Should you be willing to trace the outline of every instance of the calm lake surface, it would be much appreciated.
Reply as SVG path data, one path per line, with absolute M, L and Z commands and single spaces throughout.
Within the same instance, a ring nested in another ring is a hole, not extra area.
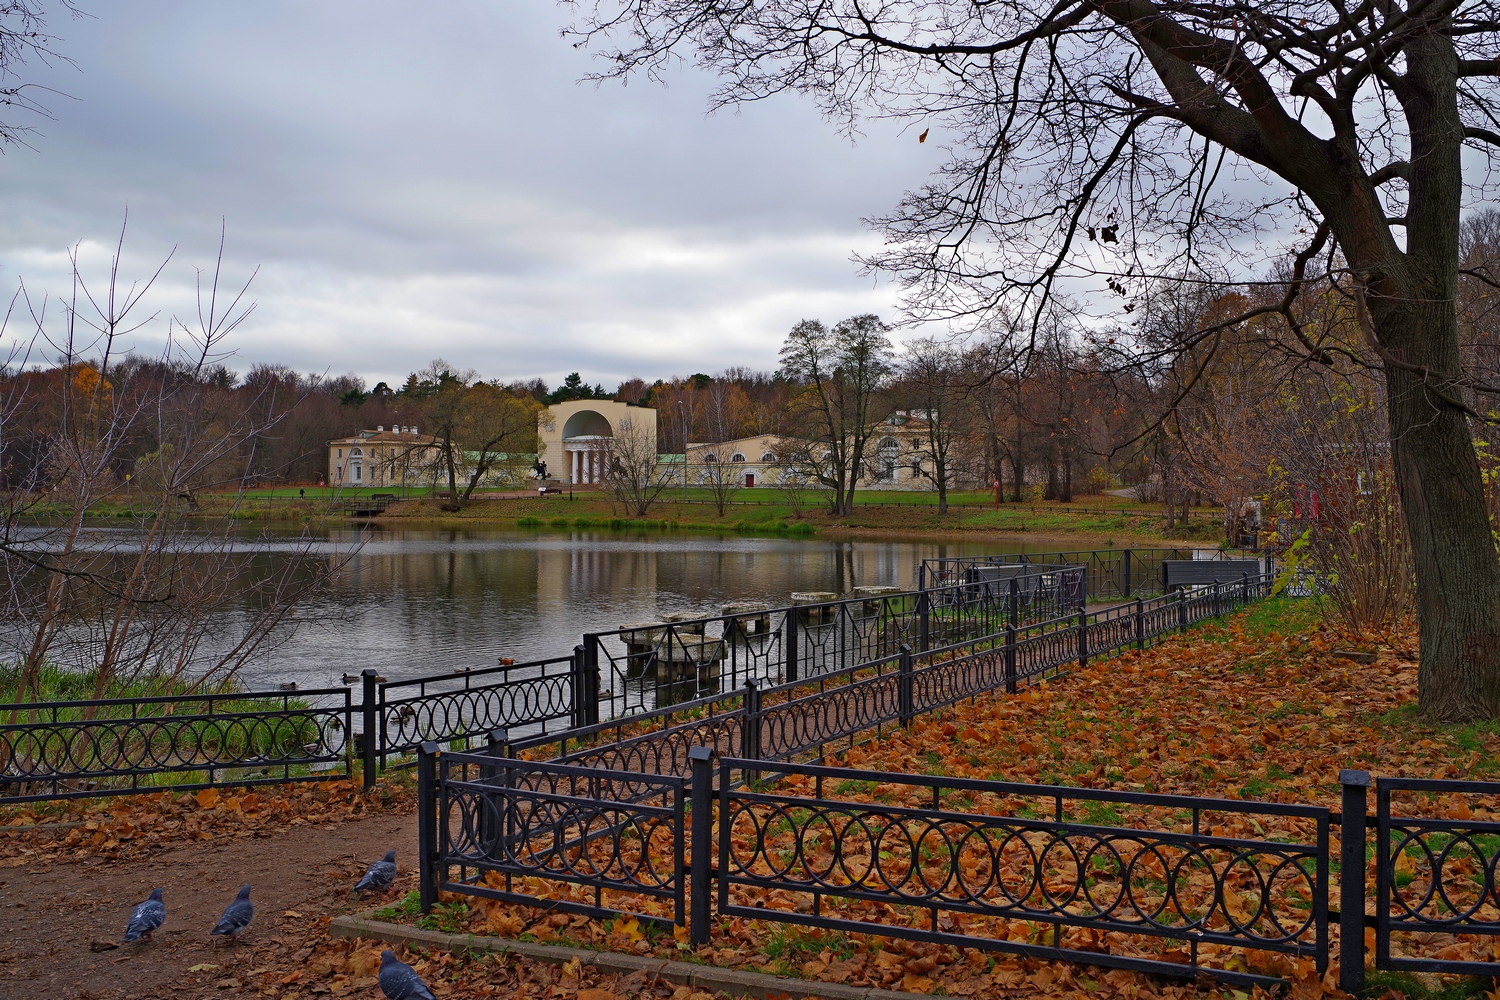
M 795 590 L 845 592 L 855 586 L 888 585 L 915 588 L 920 560 L 934 557 L 1091 547 L 1064 539 L 946 541 L 789 539 L 697 532 L 554 531 L 379 527 L 372 532 L 341 579 L 307 606 L 297 632 L 253 661 L 241 679 L 255 689 L 293 680 L 303 687 L 340 684 L 342 676 L 372 667 L 391 680 L 463 668 L 493 666 L 501 656 L 522 660 L 567 655 L 585 632 L 656 620 L 670 612 L 719 613 L 727 602 L 753 600 L 781 606 Z M 334 528 L 325 534 L 330 551 L 343 549 L 359 536 Z M 272 539 L 258 544 L 273 561 L 279 545 Z M 288 530 L 287 543 L 300 533 Z

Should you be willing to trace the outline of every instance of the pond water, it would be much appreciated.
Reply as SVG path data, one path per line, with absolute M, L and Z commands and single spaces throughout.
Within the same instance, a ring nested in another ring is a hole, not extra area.
M 374 530 L 338 582 L 316 597 L 301 615 L 308 623 L 249 665 L 242 679 L 253 688 L 293 681 L 304 687 L 340 684 L 342 676 L 372 667 L 390 680 L 495 664 L 500 656 L 523 660 L 567 655 L 584 633 L 655 620 L 670 612 L 719 613 L 727 602 L 751 600 L 784 606 L 793 591 L 846 592 L 855 586 L 894 585 L 913 590 L 921 561 L 927 558 L 1082 547 L 1076 540 L 845 540 L 773 538 L 699 532 L 561 531 L 380 527 Z M 330 529 L 325 540 L 331 551 L 348 545 L 357 536 L 351 531 Z M 276 540 L 264 542 L 269 558 L 275 559 Z

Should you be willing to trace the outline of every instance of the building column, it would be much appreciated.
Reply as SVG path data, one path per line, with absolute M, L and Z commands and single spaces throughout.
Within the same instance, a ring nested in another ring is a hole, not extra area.
M 570 467 L 569 482 L 576 485 L 579 481 L 579 455 L 577 451 L 569 451 L 569 457 Z

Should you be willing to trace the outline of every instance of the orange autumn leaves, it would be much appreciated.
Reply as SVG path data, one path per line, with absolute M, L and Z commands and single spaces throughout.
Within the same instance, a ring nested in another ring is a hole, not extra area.
M 1420 724 L 1409 707 L 1415 700 L 1414 637 L 1394 632 L 1372 665 L 1335 657 L 1340 638 L 1285 601 L 1278 610 L 1263 607 L 1169 640 L 1150 650 L 1096 662 L 1014 696 L 985 695 L 851 751 L 832 763 L 874 770 L 1338 806 L 1338 769 L 1360 767 L 1380 776 L 1493 777 L 1500 739 L 1495 728 L 1437 729 Z M 708 961 L 852 984 L 969 996 L 1001 994 L 1193 995 L 1199 987 L 1170 985 L 1134 975 L 1032 961 L 882 937 L 832 934 L 755 921 L 717 920 L 712 947 L 697 952 Z M 623 934 L 620 926 L 495 903 L 478 907 L 472 930 L 579 941 L 617 950 L 671 956 L 685 947 L 671 938 Z M 1287 975 L 1301 996 L 1331 989 L 1332 979 L 1318 977 L 1310 961 L 1257 956 L 1257 970 Z M 1263 819 L 1225 821 L 1224 834 L 1306 840 L 1309 831 L 1280 827 Z M 982 930 L 1022 940 L 1043 930 L 1019 921 L 1003 921 Z M 1468 803 L 1441 800 L 1433 805 L 1446 815 L 1467 817 Z M 576 890 L 554 884 L 537 890 L 553 898 L 572 898 Z M 777 788 L 789 794 L 812 791 L 794 777 Z M 893 796 L 899 787 L 883 785 L 865 794 Z M 994 802 L 983 809 L 1005 814 Z
M 269 785 L 251 789 L 209 788 L 190 793 L 163 792 L 38 806 L 15 807 L 0 812 L 0 832 L 11 831 L 0 839 L 0 867 L 51 857 L 73 859 L 97 856 L 113 859 L 138 855 L 171 843 L 228 837 L 267 836 L 296 826 L 338 823 L 376 812 L 410 810 L 415 798 L 402 783 L 385 783 L 370 793 L 348 780 L 287 785 Z
M 1500 727 L 1457 730 L 1425 726 L 1414 715 L 1416 664 L 1408 654 L 1415 636 L 1399 633 L 1371 665 L 1334 657 L 1339 638 L 1323 626 L 1248 628 L 1246 614 L 1169 639 L 1153 649 L 1100 661 L 1014 697 L 982 697 L 946 713 L 917 720 L 910 729 L 846 754 L 844 763 L 853 767 L 955 776 L 1338 806 L 1338 770 L 1359 767 L 1377 776 L 1495 778 L 1500 758 Z

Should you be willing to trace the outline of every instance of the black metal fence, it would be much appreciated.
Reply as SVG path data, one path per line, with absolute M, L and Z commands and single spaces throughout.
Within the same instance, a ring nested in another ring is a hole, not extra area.
M 467 749 L 470 743 L 501 727 L 515 733 L 546 732 L 578 723 L 585 714 L 578 698 L 588 687 L 580 681 L 581 659 L 577 655 L 386 682 L 366 672 L 364 705 L 374 704 L 373 716 L 364 719 L 364 731 L 377 734 L 375 748 L 380 769 L 414 766 L 416 749 L 425 741 L 440 741 L 455 749 Z
M 770 773 L 763 762 L 720 758 L 718 771 L 717 906 L 720 914 L 887 936 L 1181 976 L 1209 970 L 1223 982 L 1266 985 L 1268 977 L 1202 962 L 1204 945 L 1314 957 L 1320 975 L 1328 964 L 1329 809 L 1316 807 L 894 774 L 831 767 L 779 765 Z M 761 788 L 767 775 L 796 779 L 811 792 Z M 1129 955 L 1099 948 L 1104 935 L 1125 935 Z M 1010 921 L 1027 923 L 1026 939 L 1016 940 Z M 1277 830 L 1277 837 L 1254 836 L 1251 825 Z
M 419 805 L 419 835 L 426 860 L 419 879 L 423 909 L 431 908 L 439 891 L 453 891 L 597 916 L 635 915 L 648 920 L 661 920 L 663 916 L 633 909 L 643 897 L 668 903 L 671 924 L 684 924 L 686 891 L 686 803 L 683 779 L 506 759 L 502 750 L 484 754 L 438 753 L 436 744 L 428 743 L 419 759 L 419 787 L 427 792 Z
M 1495 976 L 1500 965 L 1500 839 L 1500 783 L 1479 781 L 1382 779 L 1377 786 L 1375 861 L 1376 871 L 1376 965 L 1380 969 Z M 1448 815 L 1420 816 L 1411 813 L 1440 811 Z M 1488 820 L 1474 815 L 1488 811 Z
M 354 715 L 349 688 L 329 688 L 296 693 L 244 693 L 37 703 L 0 708 L 0 804 L 163 790 L 191 790 L 217 785 L 248 785 L 352 776 L 346 749 Z
M 1093 602 L 1148 597 L 1162 593 L 1160 570 L 1163 561 L 1203 559 L 1263 559 L 1263 573 L 1273 573 L 1274 563 L 1270 556 L 1239 550 L 1211 550 L 1186 548 L 1110 549 L 1044 553 L 1023 553 L 926 559 L 919 569 L 919 588 L 968 583 L 1001 573 L 1025 572 L 1028 567 L 1038 564 L 1053 566 L 1081 566 L 1086 570 L 1085 587 L 1087 600 Z M 1231 577 L 1237 579 L 1240 574 L 1236 571 Z M 1222 582 L 1231 582 L 1230 574 Z
M 871 587 L 853 597 L 773 608 L 749 604 L 729 605 L 721 615 L 637 625 L 584 636 L 584 667 L 599 676 L 598 712 L 589 722 L 666 706 L 737 688 L 749 680 L 779 683 L 842 670 L 895 654 L 902 645 L 920 650 L 949 645 L 1074 612 L 1084 604 L 1084 566 L 1050 567 L 1032 564 L 1022 572 L 931 586 L 915 591 Z
M 498 727 L 535 747 L 556 740 L 558 758 L 612 761 L 610 767 L 681 776 L 691 745 L 790 760 L 820 755 L 934 707 L 1054 671 L 1065 663 L 1152 638 L 1265 593 L 1266 579 L 1247 579 L 1172 599 L 1084 613 L 1087 565 L 1043 565 L 1032 557 L 1022 570 L 974 573 L 962 580 L 911 592 L 863 587 L 853 597 L 777 608 L 737 604 L 715 617 L 669 621 L 586 635 L 572 655 L 391 682 L 364 670 L 358 706 L 349 687 L 285 692 L 0 706 L 0 802 L 110 794 L 115 792 L 360 774 L 370 786 L 383 768 L 411 766 L 417 746 L 429 740 L 463 751 Z
M 440 889 L 604 917 L 628 914 L 687 927 L 694 946 L 710 943 L 716 914 L 1188 977 L 1204 974 L 1233 985 L 1270 985 L 1279 967 L 1254 958 L 1259 952 L 1310 959 L 1320 976 L 1330 966 L 1332 921 L 1340 924 L 1340 986 L 1353 994 L 1363 989 L 1366 960 L 1378 968 L 1495 976 L 1500 915 L 1496 878 L 1500 846 L 1500 782 L 1381 779 L 1375 817 L 1363 808 L 1368 774 L 1345 771 L 1342 815 L 1324 807 L 925 776 L 730 757 L 700 745 L 688 749 L 684 776 L 646 775 L 611 769 L 519 760 L 497 739 L 486 756 L 440 753 L 434 743 L 422 748 L 419 790 L 423 904 L 430 907 Z M 1342 826 L 1340 909 L 1330 905 L 1331 831 Z M 1376 914 L 1367 916 L 1366 834 L 1373 818 Z M 1425 800 L 1407 808 L 1427 816 L 1395 815 L 1392 798 L 1409 793 Z M 1365 952 L 1366 923 L 1378 930 L 1375 955 Z M 1392 954 L 1391 940 L 1405 935 L 1403 954 Z
M 737 690 L 579 728 L 514 740 L 510 745 L 518 755 L 585 766 L 658 775 L 685 776 L 691 747 L 705 747 L 717 753 L 764 760 L 816 760 L 866 741 L 921 714 L 998 689 L 1010 691 L 1094 658 L 1132 647 L 1140 648 L 1194 623 L 1235 610 L 1268 595 L 1273 578 L 1262 576 L 1090 612 L 1083 611 L 1017 628 L 1008 625 L 989 635 L 924 651 L 902 647 L 893 654 L 858 665 L 764 687 L 751 680 Z

